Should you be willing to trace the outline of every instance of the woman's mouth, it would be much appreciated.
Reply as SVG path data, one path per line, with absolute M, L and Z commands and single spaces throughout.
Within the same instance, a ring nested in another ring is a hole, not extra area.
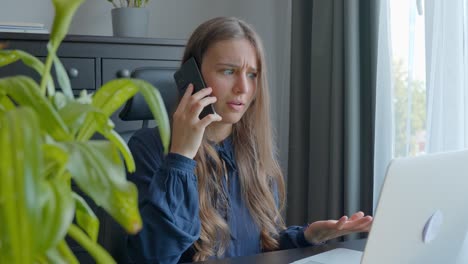
M 231 108 L 233 110 L 237 111 L 241 111 L 244 107 L 244 103 L 243 103 L 239 101 L 230 101 L 227 103 L 230 109 Z

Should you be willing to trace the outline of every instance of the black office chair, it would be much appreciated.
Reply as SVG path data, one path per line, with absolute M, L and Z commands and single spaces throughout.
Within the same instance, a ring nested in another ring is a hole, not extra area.
M 177 105 L 179 94 L 173 76 L 176 69 L 149 67 L 136 69 L 132 74 L 132 78 L 142 79 L 149 82 L 159 90 L 164 101 L 168 113 L 170 116 Z M 124 121 L 142 121 L 140 126 L 135 125 L 135 122 L 129 122 L 133 124 L 126 127 L 125 122 L 119 122 L 118 132 L 127 142 L 136 131 L 142 128 L 157 126 L 154 122 L 152 114 L 142 95 L 138 92 L 135 96 L 128 100 L 119 115 L 120 119 Z M 123 228 L 104 211 L 104 215 L 100 220 L 105 222 L 103 233 L 103 245 L 118 263 L 128 263 L 128 259 L 126 245 L 126 234 Z M 153 121 L 153 125 L 149 124 Z
M 169 115 L 174 111 L 178 101 L 179 95 L 173 76 L 176 69 L 166 68 L 146 67 L 137 69 L 131 74 L 132 78 L 142 79 L 150 83 L 157 88 L 160 92 Z M 128 100 L 119 115 L 119 118 L 124 121 L 142 121 L 141 126 L 129 125 L 126 126 L 124 123 L 119 124 L 118 132 L 127 142 L 136 130 L 150 126 L 150 122 L 153 118 L 152 114 L 141 93 L 137 93 L 135 96 Z M 158 125 L 154 123 L 153 126 Z

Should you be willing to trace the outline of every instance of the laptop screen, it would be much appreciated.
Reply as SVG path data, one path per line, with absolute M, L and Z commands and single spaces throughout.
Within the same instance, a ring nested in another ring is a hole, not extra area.
M 368 239 L 363 257 L 362 263 L 455 263 L 466 233 L 468 224 L 468 151 L 459 151 L 434 154 L 393 160 L 388 167 L 377 208 L 373 224 Z

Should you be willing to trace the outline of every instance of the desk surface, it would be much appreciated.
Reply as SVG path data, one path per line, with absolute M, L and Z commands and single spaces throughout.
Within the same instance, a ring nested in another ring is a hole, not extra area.
M 336 242 L 330 243 L 323 245 L 304 248 L 300 248 L 270 252 L 250 256 L 231 258 L 216 260 L 212 260 L 196 263 L 217 264 L 223 263 L 236 264 L 245 264 L 249 263 L 262 264 L 281 264 L 290 263 L 294 261 L 324 252 L 337 248 L 345 248 L 363 251 L 366 243 L 366 239 L 358 239 L 360 240 L 355 240 L 343 242 Z

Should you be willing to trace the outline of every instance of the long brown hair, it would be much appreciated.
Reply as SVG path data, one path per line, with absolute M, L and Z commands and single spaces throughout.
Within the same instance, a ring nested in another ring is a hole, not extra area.
M 255 49 L 257 54 L 258 78 L 256 95 L 252 103 L 239 122 L 233 125 L 232 140 L 235 147 L 235 157 L 239 174 L 243 199 L 260 230 L 260 237 L 262 250 L 266 251 L 278 249 L 278 232 L 285 227 L 280 213 L 284 205 L 285 190 L 283 176 L 276 158 L 276 150 L 273 143 L 273 136 L 270 117 L 270 105 L 263 46 L 257 33 L 246 23 L 238 18 L 228 17 L 218 17 L 202 23 L 192 34 L 188 41 L 182 61 L 184 62 L 193 56 L 201 66 L 203 62 L 203 56 L 210 46 L 217 42 L 232 39 L 247 39 Z M 228 208 L 227 195 L 222 186 L 223 170 L 221 160 L 213 146 L 204 138 L 195 159 L 197 161 L 196 174 L 198 178 L 199 204 L 199 214 L 201 222 L 201 232 L 199 240 L 194 244 L 196 252 L 193 259 L 195 261 L 205 260 L 207 257 L 215 255 L 219 256 L 223 254 L 229 242 L 230 236 L 229 226 L 220 213 Z M 278 191 L 278 196 L 275 200 L 274 189 Z

